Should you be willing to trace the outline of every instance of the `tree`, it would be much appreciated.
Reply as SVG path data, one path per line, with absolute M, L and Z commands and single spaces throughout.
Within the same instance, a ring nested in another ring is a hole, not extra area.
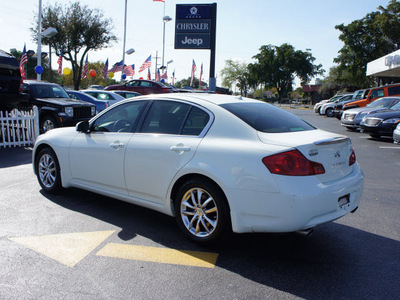
M 33 57 L 28 57 L 28 60 L 26 66 L 25 64 L 25 68 L 27 72 L 27 79 L 31 79 L 36 78 L 36 75 L 35 68 L 37 64 L 37 57 L 35 56 L 31 56 Z M 51 71 L 50 68 L 48 57 L 45 57 L 42 61 L 42 67 L 44 68 L 44 72 L 42 76 L 44 80 L 49 80 L 50 76 L 49 72 Z M 14 48 L 10 50 L 10 54 L 14 55 L 20 62 L 22 55 L 22 51 L 19 51 Z
M 230 59 L 225 61 L 225 67 L 221 71 L 222 81 L 222 85 L 229 88 L 234 84 L 239 88 L 241 95 L 247 96 L 249 84 L 249 77 L 250 75 L 248 71 L 248 65 L 243 62 L 234 61 Z
M 334 62 L 338 63 L 338 71 L 341 75 L 341 79 L 348 85 L 354 86 L 358 88 L 365 88 L 374 85 L 374 79 L 366 77 L 366 71 L 367 63 L 390 53 L 400 48 L 400 3 L 395 0 L 391 0 L 387 8 L 379 6 L 377 11 L 367 14 L 364 18 L 354 21 L 347 25 L 341 24 L 334 27 L 341 32 L 339 39 L 345 44 L 339 52 L 339 56 L 334 59 Z M 388 79 L 387 83 L 394 79 Z
M 251 80 L 263 85 L 267 88 L 276 87 L 280 99 L 292 90 L 293 82 L 296 76 L 304 83 L 308 82 L 313 76 L 323 73 L 322 65 L 316 65 L 312 63 L 316 60 L 315 59 L 310 52 L 296 51 L 293 46 L 285 43 L 280 46 L 265 45 L 260 48 L 260 53 L 252 57 L 257 60 L 255 63 L 249 64 L 249 71 Z
M 79 2 L 75 2 L 64 7 L 57 3 L 53 6 L 49 5 L 43 9 L 43 16 L 42 27 L 47 28 L 52 27 L 58 30 L 58 34 L 51 38 L 43 38 L 41 42 L 45 45 L 49 45 L 55 49 L 58 54 L 62 51 L 64 59 L 71 61 L 74 87 L 76 90 L 80 88 L 82 70 L 86 54 L 91 50 L 99 50 L 108 46 L 118 39 L 111 33 L 112 27 L 112 23 L 111 19 L 105 19 L 103 13 L 97 9 L 90 10 L 87 5 L 81 6 Z M 37 36 L 37 28 L 31 28 L 35 40 Z
M 188 79 L 183 79 L 177 82 L 176 82 L 175 86 L 178 88 L 189 87 L 190 85 L 191 77 L 186 78 Z M 192 84 L 195 89 L 199 89 L 199 79 L 195 77 L 193 80 L 193 84 Z M 207 88 L 207 83 L 202 81 L 201 84 L 201 88 Z

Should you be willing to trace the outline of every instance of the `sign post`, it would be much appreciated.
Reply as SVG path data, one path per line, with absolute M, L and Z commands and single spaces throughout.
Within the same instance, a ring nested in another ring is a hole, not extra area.
M 216 2 L 211 4 L 202 4 L 176 5 L 175 41 L 175 49 L 207 49 L 211 50 L 210 60 L 210 64 L 209 87 L 210 91 L 215 92 L 216 88 L 215 67 L 216 30 L 216 12 L 217 6 Z

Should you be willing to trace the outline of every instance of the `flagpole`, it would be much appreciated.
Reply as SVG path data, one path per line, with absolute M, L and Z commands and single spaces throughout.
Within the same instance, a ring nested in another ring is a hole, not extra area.
M 126 38 L 126 31 L 127 13 L 127 0 L 125 0 L 125 9 L 124 26 L 124 33 L 123 50 L 122 66 L 121 79 L 121 85 L 123 81 L 124 68 L 125 62 L 125 56 Z
M 41 66 L 41 32 L 42 14 L 42 0 L 39 0 L 39 7 L 38 26 L 38 39 L 37 58 L 37 66 Z M 41 74 L 37 73 L 37 80 L 40 81 L 41 81 Z

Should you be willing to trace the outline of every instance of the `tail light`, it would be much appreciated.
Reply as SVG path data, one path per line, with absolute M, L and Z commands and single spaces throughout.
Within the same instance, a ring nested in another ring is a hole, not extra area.
M 19 85 L 19 89 L 18 92 L 21 93 L 22 93 L 22 90 L 23 80 L 21 77 Z
M 296 149 L 296 150 L 289 151 L 269 156 L 263 158 L 262 161 L 271 173 L 280 175 L 295 176 L 305 176 L 323 174 L 326 172 L 322 164 L 312 161 L 308 160 L 301 152 Z
M 349 158 L 349 166 L 353 165 L 354 163 L 355 165 L 356 160 L 356 156 L 354 150 L 355 149 L 353 149 L 351 154 Z
M 172 89 L 168 88 L 162 88 L 165 93 L 173 92 Z

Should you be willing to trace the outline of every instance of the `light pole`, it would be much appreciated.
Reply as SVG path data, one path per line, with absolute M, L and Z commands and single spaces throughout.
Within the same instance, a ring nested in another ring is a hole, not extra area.
M 167 67 L 164 65 L 165 47 L 165 24 L 170 21 L 172 20 L 172 18 L 168 16 L 164 16 L 163 19 L 163 47 L 162 62 L 162 66 L 159 68 L 163 70 Z

